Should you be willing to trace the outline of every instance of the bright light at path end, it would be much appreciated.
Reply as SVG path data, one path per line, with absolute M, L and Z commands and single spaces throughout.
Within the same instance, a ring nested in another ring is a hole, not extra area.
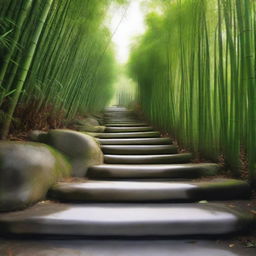
M 129 56 L 131 44 L 134 37 L 141 34 L 145 31 L 144 16 L 141 6 L 141 3 L 145 0 L 131 0 L 127 10 L 124 17 L 124 8 L 112 8 L 110 11 L 110 27 L 111 31 L 115 33 L 113 37 L 113 41 L 115 45 L 116 50 L 117 60 L 121 63 L 127 62 Z M 119 28 L 117 27 L 120 22 Z M 121 19 L 123 21 L 120 23 Z

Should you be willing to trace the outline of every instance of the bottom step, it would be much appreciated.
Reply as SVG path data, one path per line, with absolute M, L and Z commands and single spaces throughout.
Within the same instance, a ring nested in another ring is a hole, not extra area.
M 76 240 L 70 239 L 72 240 L 36 240 L 0 240 L 0 255 L 3 256 L 70 256 L 151 256 L 232 256 L 256 256 L 256 248 L 246 248 L 246 243 L 244 242 L 230 240 L 218 241 L 214 240 L 212 241 L 206 240 L 190 239 L 173 239 L 175 240 L 167 239 L 153 239 L 146 240 L 139 239 L 115 240 L 111 239 L 105 240 L 102 239 L 98 240 L 86 240 L 82 239 Z M 231 247 L 230 244 L 234 244 Z
M 223 204 L 118 204 L 87 204 L 79 205 L 52 203 L 42 203 L 23 211 L 4 214 L 0 214 L 0 223 L 2 235 L 50 235 L 73 236 L 172 236 L 195 235 L 216 235 L 234 233 L 247 229 L 252 226 L 253 218 L 251 215 L 229 208 Z

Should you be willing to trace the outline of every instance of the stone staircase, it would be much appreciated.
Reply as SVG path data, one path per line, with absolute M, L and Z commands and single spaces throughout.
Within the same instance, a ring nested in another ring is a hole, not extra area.
M 55 185 L 48 194 L 51 201 L 40 203 L 26 210 L 0 215 L 1 235 L 25 235 L 54 236 L 119 237 L 145 237 L 168 236 L 172 237 L 206 235 L 224 235 L 244 232 L 249 229 L 254 222 L 253 216 L 248 212 L 237 207 L 232 207 L 225 200 L 249 199 L 250 193 L 250 187 L 246 182 L 234 179 L 210 178 L 218 173 L 219 166 L 212 163 L 191 163 L 192 154 L 186 153 L 179 153 L 169 138 L 160 137 L 160 133 L 135 117 L 133 113 L 123 108 L 108 108 L 105 113 L 106 133 L 93 134 L 99 142 L 104 153 L 104 164 L 90 168 L 87 175 L 89 179 L 82 182 L 67 183 L 62 182 Z M 205 180 L 201 177 L 210 177 Z M 221 202 L 216 203 L 212 200 Z

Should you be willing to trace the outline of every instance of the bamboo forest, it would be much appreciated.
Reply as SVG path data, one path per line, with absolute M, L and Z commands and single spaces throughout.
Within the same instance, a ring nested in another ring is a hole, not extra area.
M 130 62 L 131 75 L 138 81 L 139 99 L 142 108 L 148 118 L 173 135 L 181 145 L 207 158 L 217 160 L 221 154 L 226 164 L 235 174 L 240 174 L 241 166 L 241 157 L 246 153 L 248 161 L 248 166 L 251 178 L 255 179 L 255 172 L 256 156 L 254 151 L 256 144 L 255 131 L 255 50 L 256 22 L 255 9 L 256 5 L 255 1 L 196 1 L 167 1 L 161 6 L 163 14 L 159 15 L 152 13 L 147 18 L 148 29 L 146 33 L 134 48 Z
M 217 256 L 253 256 L 256 251 L 256 0 L 0 0 L 0 256 L 109 255 L 142 255 L 203 256 L 207 254 Z M 68 242 L 58 242 L 59 237 L 63 237 Z M 196 240 L 190 243 L 183 237 Z

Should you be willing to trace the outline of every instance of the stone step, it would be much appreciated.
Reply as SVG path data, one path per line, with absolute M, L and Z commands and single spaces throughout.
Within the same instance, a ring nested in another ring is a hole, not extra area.
M 111 119 L 104 119 L 104 122 L 107 123 L 122 124 L 130 124 L 139 123 L 143 122 L 141 120 L 133 119 L 119 119 L 115 120 Z
M 88 134 L 93 136 L 97 138 L 151 138 L 160 137 L 160 133 L 155 131 L 151 131 L 153 132 L 142 132 L 118 133 L 88 133 Z
M 135 116 L 134 112 L 128 111 L 119 111 L 121 112 L 115 111 L 108 111 L 110 112 L 105 112 L 104 115 L 106 117 L 112 116 L 116 117 L 120 117 L 122 118 L 127 116 L 131 117 L 129 116 Z
M 127 165 L 107 164 L 90 167 L 88 170 L 87 175 L 90 179 L 106 180 L 107 179 L 178 179 L 182 178 L 187 179 L 198 178 L 202 176 L 206 176 L 217 175 L 220 169 L 219 165 L 211 163 L 205 163 L 195 164 L 189 163 L 187 164 L 172 164 L 150 165 Z
M 169 239 L 163 238 L 148 239 L 144 238 L 136 239 L 78 239 L 67 239 L 29 240 L 16 240 L 12 239 L 0 241 L 0 255 L 3 256 L 73 256 L 154 256 L 226 256 L 256 256 L 256 248 L 246 248 L 244 241 L 237 241 L 234 246 L 230 246 L 230 240 L 226 239 L 220 242 L 217 237 L 213 240 L 205 239 L 202 237 L 201 239 L 193 238 L 193 240 L 185 238 L 183 239 Z
M 136 120 L 140 119 L 133 114 L 128 114 L 122 115 L 124 114 L 111 113 L 113 114 L 107 114 L 107 115 L 105 114 L 103 118 L 105 119 L 109 119 L 109 120 L 111 119 L 116 120 L 118 121 L 127 119 L 128 120 Z
M 125 139 L 119 138 L 121 139 L 96 139 L 103 145 L 167 145 L 172 144 L 172 140 L 169 138 L 131 138 Z
M 104 117 L 116 117 L 114 118 L 118 117 L 122 118 L 127 117 L 133 117 L 136 115 L 132 112 L 127 111 L 125 112 L 106 112 L 104 113 Z
M 182 153 L 180 154 L 173 154 L 153 155 L 104 155 L 104 163 L 111 164 L 168 164 L 183 163 L 187 163 L 191 161 L 192 155 L 193 154 L 187 153 Z
M 122 132 L 144 132 L 151 131 L 154 129 L 151 127 L 143 126 L 141 127 L 106 127 L 105 132 L 109 133 Z
M 247 213 L 232 209 L 222 204 L 127 204 L 75 204 L 66 204 L 45 202 L 22 211 L 4 214 L 0 214 L 0 222 L 1 228 L 0 233 L 3 235 L 25 235 L 86 236 L 98 236 L 102 237 L 111 236 L 123 237 L 154 236 L 175 236 L 175 237 L 187 235 L 221 235 L 240 232 L 248 229 L 253 224 L 253 216 Z
M 104 117 L 111 118 L 111 117 L 116 118 L 120 118 L 131 117 L 135 117 L 135 114 L 132 112 L 107 112 L 109 113 L 105 113 L 104 116 Z
M 109 106 L 111 107 L 106 107 L 104 110 L 105 113 L 112 112 L 127 112 L 131 110 L 129 110 L 125 107 L 117 106 Z
M 124 115 L 120 114 L 107 114 L 109 115 L 104 115 L 104 117 L 102 118 L 111 120 L 112 119 L 117 121 L 124 120 L 138 120 L 140 119 L 135 116 L 131 114 Z
M 141 122 L 125 123 L 109 123 L 111 122 L 105 124 L 106 127 L 135 127 L 148 126 L 148 124 L 146 123 Z
M 104 115 L 106 117 L 112 116 L 117 117 L 123 118 L 124 117 L 129 116 L 127 117 L 134 116 L 135 116 L 135 113 L 130 111 L 122 111 L 120 112 L 116 111 L 112 112 L 114 111 L 110 112 L 105 112 Z
M 134 154 L 132 155 L 157 154 L 177 154 L 177 147 L 173 145 L 102 145 L 101 148 L 104 154 L 114 154 L 125 155 L 129 155 Z
M 180 182 L 161 182 L 131 181 L 127 182 L 123 181 L 88 181 L 81 183 L 58 183 L 49 191 L 48 196 L 51 199 L 66 202 L 148 202 L 179 201 L 193 202 L 203 200 L 219 200 L 248 199 L 250 194 L 250 187 L 246 182 L 232 179 L 215 179 L 210 181 Z
M 110 113 L 105 113 L 104 116 L 104 118 L 122 118 L 120 119 L 125 118 L 137 118 L 135 114 L 131 112 L 108 112 Z

